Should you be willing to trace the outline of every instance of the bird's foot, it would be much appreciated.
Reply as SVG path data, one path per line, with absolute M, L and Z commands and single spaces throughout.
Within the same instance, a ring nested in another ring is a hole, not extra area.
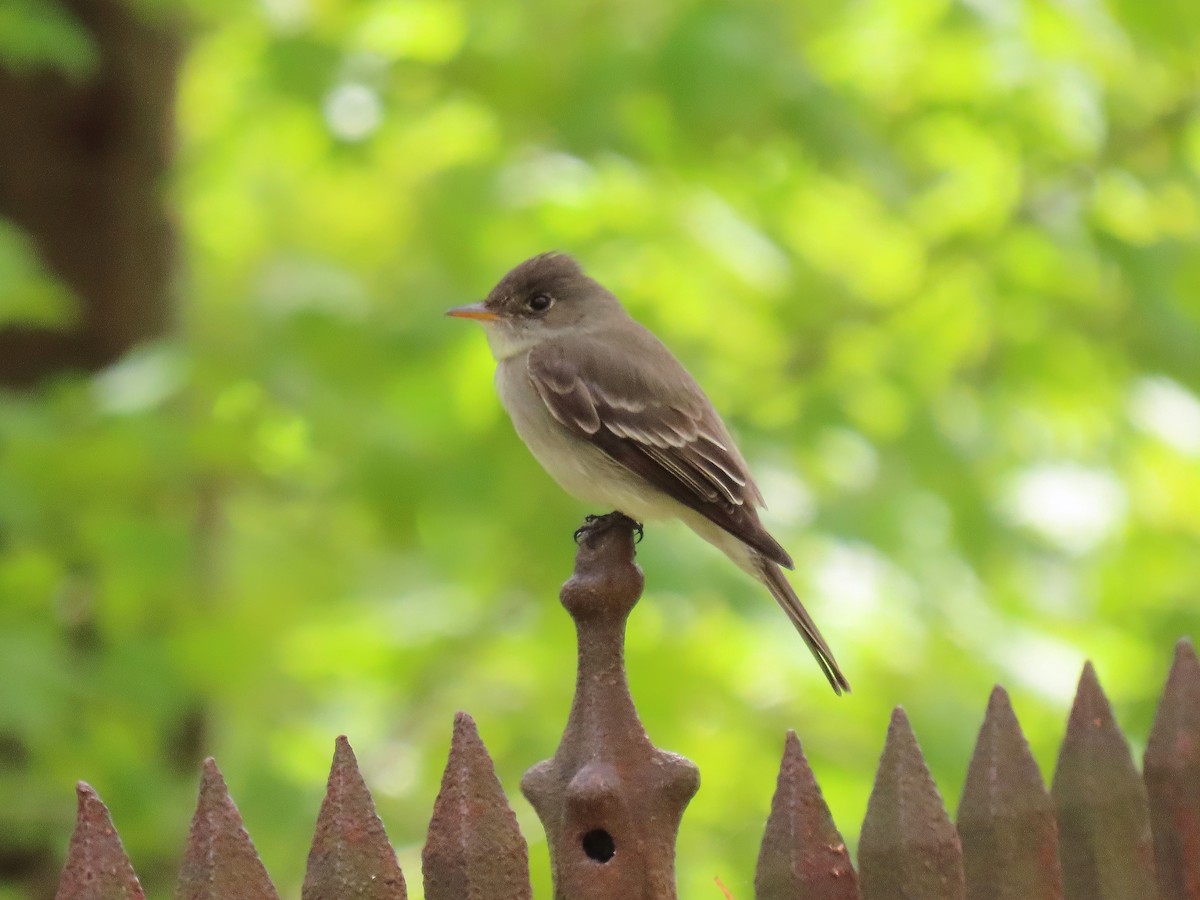
M 573 537 L 576 543 L 580 543 L 586 535 L 597 529 L 605 528 L 611 524 L 628 523 L 635 536 L 635 542 L 640 543 L 644 536 L 643 525 L 620 512 L 616 511 L 603 515 L 587 515 L 582 526 L 575 530 Z
M 575 530 L 573 537 L 576 544 L 579 544 L 585 535 L 591 531 L 596 523 L 605 517 L 589 514 L 585 516 L 584 524 Z

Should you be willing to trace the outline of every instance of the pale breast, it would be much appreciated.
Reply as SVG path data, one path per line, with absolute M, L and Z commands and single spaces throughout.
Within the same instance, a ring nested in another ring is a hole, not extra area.
M 568 494 L 591 506 L 595 512 L 618 510 L 640 521 L 676 516 L 676 502 L 622 466 L 589 442 L 572 434 L 553 417 L 527 377 L 525 354 L 498 362 L 495 383 L 502 404 L 508 413 L 518 434 L 541 465 Z

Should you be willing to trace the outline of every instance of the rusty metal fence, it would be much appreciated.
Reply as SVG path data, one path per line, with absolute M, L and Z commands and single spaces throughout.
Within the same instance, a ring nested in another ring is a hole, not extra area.
M 1003 688 L 993 690 L 954 823 L 947 813 L 902 708 L 894 712 L 860 836 L 857 871 L 794 733 L 789 732 L 757 864 L 755 897 L 766 900 L 1200 900 L 1200 664 L 1190 641 L 1180 640 L 1139 773 L 1090 663 L 1083 670 L 1051 787 L 1047 792 Z M 529 769 L 521 785 L 547 830 L 557 900 L 668 900 L 675 897 L 674 856 L 678 822 L 700 782 L 696 768 L 682 757 L 653 748 L 638 719 L 627 685 L 623 657 L 625 622 L 643 589 L 629 520 L 607 517 L 583 534 L 573 576 L 563 588 L 562 602 L 576 622 L 579 644 L 578 689 L 556 756 Z M 460 712 L 423 852 L 424 893 L 427 900 L 520 900 L 531 897 L 527 846 L 471 717 Z M 405 881 L 347 739 L 339 738 L 308 861 L 302 900 L 400 900 L 407 897 Z M 265 900 L 277 896 L 213 759 L 204 764 L 199 796 L 175 895 L 182 900 Z M 144 895 L 105 806 L 88 784 L 78 787 L 78 817 L 57 897 L 61 900 L 133 900 Z

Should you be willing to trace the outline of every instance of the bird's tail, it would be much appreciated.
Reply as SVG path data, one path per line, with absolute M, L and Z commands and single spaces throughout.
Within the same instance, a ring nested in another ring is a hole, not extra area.
M 808 646 L 836 693 L 850 692 L 850 685 L 837 663 L 833 654 L 814 621 L 802 604 L 778 565 L 755 552 L 756 575 L 768 588 Z

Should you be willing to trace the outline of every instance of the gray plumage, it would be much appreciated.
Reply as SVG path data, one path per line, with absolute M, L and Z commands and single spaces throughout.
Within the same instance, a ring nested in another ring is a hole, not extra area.
M 764 528 L 758 514 L 764 500 L 730 434 L 707 397 L 686 370 L 654 335 L 630 318 L 613 295 L 583 273 L 574 259 L 562 254 L 542 254 L 519 265 L 506 275 L 483 303 L 449 313 L 483 320 L 497 365 L 496 380 L 500 397 L 518 432 L 536 458 L 566 491 L 586 503 L 612 507 L 638 521 L 678 517 L 768 588 L 806 642 L 836 692 L 850 689 L 828 646 L 779 567 L 794 568 L 790 556 Z

